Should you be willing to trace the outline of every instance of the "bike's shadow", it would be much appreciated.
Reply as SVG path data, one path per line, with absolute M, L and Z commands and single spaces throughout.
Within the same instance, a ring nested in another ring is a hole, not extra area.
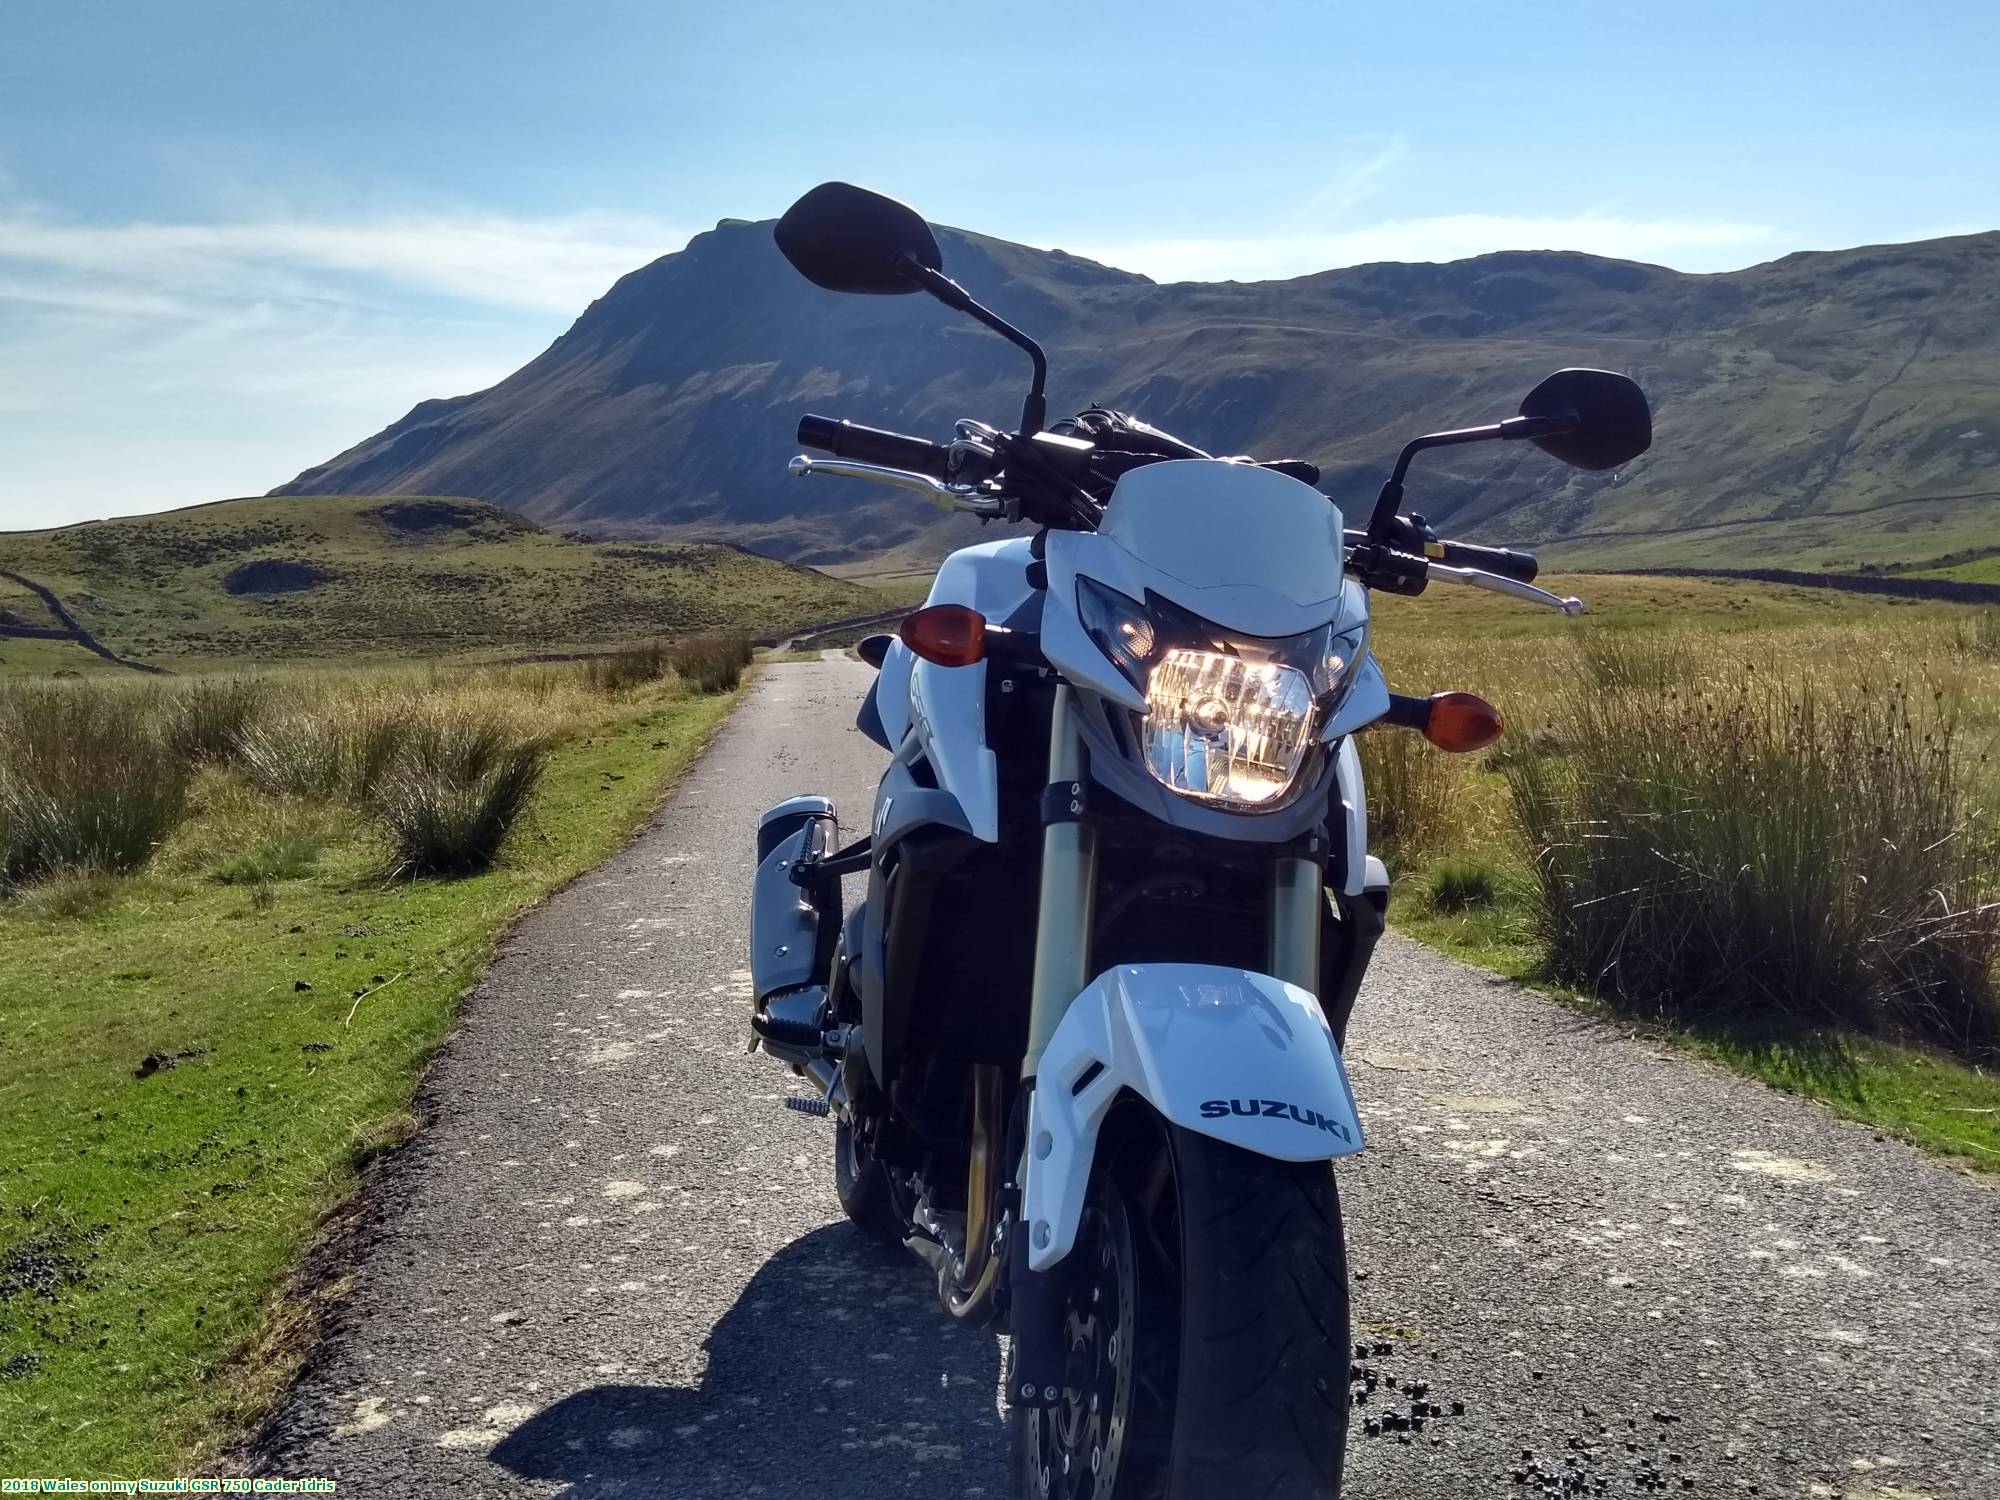
M 914 1257 L 871 1244 L 849 1225 L 822 1228 L 788 1245 L 762 1266 L 705 1341 L 709 1366 L 696 1389 L 612 1383 L 580 1391 L 538 1413 L 492 1449 L 491 1460 L 523 1478 L 565 1482 L 564 1500 L 608 1500 L 612 1497 L 869 1496 L 1006 1493 L 1004 1426 L 996 1408 L 1001 1348 L 993 1331 L 956 1325 L 937 1308 L 926 1273 Z

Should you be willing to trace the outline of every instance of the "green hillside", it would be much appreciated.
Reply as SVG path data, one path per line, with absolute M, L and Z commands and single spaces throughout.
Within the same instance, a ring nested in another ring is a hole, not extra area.
M 1847 570 L 1934 558 L 1991 542 L 2000 516 L 2000 232 L 1798 255 L 1728 273 L 1697 275 L 1567 252 L 1508 252 L 1443 264 L 1367 264 L 1284 281 L 1163 284 L 1064 254 L 949 230 L 940 233 L 949 272 L 1047 346 L 1052 414 L 1100 401 L 1127 409 L 1213 452 L 1305 457 L 1322 465 L 1325 489 L 1352 515 L 1369 505 L 1401 445 L 1421 431 L 1498 419 L 1552 368 L 1579 364 L 1629 372 L 1646 389 L 1656 417 L 1654 448 L 1616 473 L 1574 472 L 1516 444 L 1489 444 L 1426 455 L 1411 472 L 1408 499 L 1447 535 L 1533 547 L 1562 565 L 1605 568 L 1774 565 Z M 489 390 L 428 402 L 287 486 L 300 493 L 439 492 L 488 497 L 548 523 L 610 534 L 729 540 L 809 563 L 934 561 L 972 527 L 879 487 L 794 479 L 785 472 L 800 414 L 812 410 L 940 439 L 964 416 L 1012 424 L 1027 372 L 1017 350 L 926 298 L 842 297 L 813 288 L 781 261 L 767 225 L 731 222 L 622 279 L 541 355 Z
M 377 496 L 231 500 L 163 514 L 31 532 L 0 533 L 0 567 L 50 589 L 81 625 L 113 653 L 176 670 L 280 662 L 351 662 L 419 656 L 561 652 L 658 635 L 727 627 L 759 634 L 791 625 L 864 613 L 880 605 L 867 588 L 721 545 L 597 543 L 573 540 L 485 502 L 451 498 Z M 57 626 L 44 601 L 15 581 L 0 581 L 0 672 L 117 669 L 74 642 L 5 634 L 7 628 Z

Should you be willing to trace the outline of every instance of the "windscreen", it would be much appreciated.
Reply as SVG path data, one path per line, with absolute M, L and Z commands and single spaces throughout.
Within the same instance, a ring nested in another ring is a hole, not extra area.
M 1115 488 L 1098 532 L 1139 560 L 1195 588 L 1251 584 L 1273 590 L 1302 607 L 1333 599 L 1340 593 L 1343 565 L 1341 512 L 1327 497 L 1304 483 L 1253 465 L 1217 460 L 1181 460 L 1146 465 L 1123 476 Z

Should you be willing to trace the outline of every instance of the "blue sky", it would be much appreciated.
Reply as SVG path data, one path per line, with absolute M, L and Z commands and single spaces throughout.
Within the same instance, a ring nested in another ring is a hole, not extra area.
M 1706 272 L 1822 248 L 2000 227 L 2000 23 L 1989 0 L 1881 3 L 1371 4 L 1101 0 L 969 5 L 511 3 L 0 0 L 0 528 L 38 526 L 264 491 L 433 397 L 483 388 L 533 356 L 611 281 L 725 216 L 770 217 L 812 182 L 842 176 L 905 196 L 936 220 L 1089 255 L 1165 279 L 1281 276 L 1376 259 L 1447 259 L 1499 248 L 1575 248 Z

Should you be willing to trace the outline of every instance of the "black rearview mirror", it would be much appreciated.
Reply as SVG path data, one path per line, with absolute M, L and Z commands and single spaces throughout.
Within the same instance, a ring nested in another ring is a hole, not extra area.
M 828 182 L 809 191 L 790 207 L 775 227 L 774 239 L 789 263 L 813 284 L 835 292 L 871 294 L 904 294 L 924 289 L 903 267 L 907 262 L 928 271 L 942 270 L 941 252 L 929 224 L 909 206 L 885 196 L 842 182 Z
M 1618 467 L 1647 450 L 1651 442 L 1651 416 L 1646 399 L 1638 384 L 1625 375 L 1603 370 L 1573 368 L 1556 371 L 1535 387 L 1518 408 L 1523 418 L 1562 420 L 1560 429 L 1531 437 L 1534 444 L 1568 465 L 1598 472 Z

